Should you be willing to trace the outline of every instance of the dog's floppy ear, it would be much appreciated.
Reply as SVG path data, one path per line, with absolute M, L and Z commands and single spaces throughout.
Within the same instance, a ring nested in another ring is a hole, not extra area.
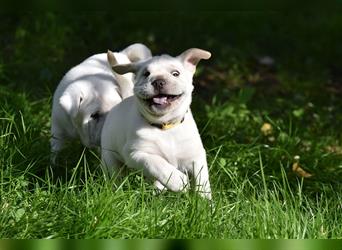
M 112 51 L 108 50 L 107 55 L 107 59 L 114 72 L 121 75 L 131 72 L 135 74 L 138 69 L 138 64 L 136 63 L 130 63 L 126 61 L 119 60 L 118 55 L 117 53 L 113 53 Z
M 183 63 L 185 67 L 189 69 L 192 73 L 194 73 L 196 69 L 196 67 L 198 63 L 201 59 L 208 59 L 211 57 L 211 53 L 207 51 L 200 49 L 196 48 L 192 48 L 185 51 L 177 57 L 183 62 Z
M 73 96 L 69 94 L 65 94 L 60 97 L 59 102 L 62 107 L 67 113 L 73 117 L 76 117 L 77 114 L 80 106 L 83 100 L 83 97 L 81 93 L 78 97 Z
M 64 95 L 60 97 L 59 102 L 63 109 L 69 114 L 73 108 L 73 102 L 71 96 L 67 94 L 64 94 Z
M 133 84 L 132 79 L 132 75 L 131 73 L 127 74 L 124 73 L 122 74 L 116 70 L 114 68 L 119 65 L 123 65 L 130 64 L 130 59 L 124 54 L 120 52 L 121 53 L 114 53 L 109 50 L 108 49 L 107 55 L 107 59 L 112 69 L 116 79 L 117 84 L 120 86 L 120 94 L 123 99 L 132 95 Z
M 124 53 L 119 53 L 113 52 L 109 50 L 107 52 L 107 58 L 108 62 L 110 65 L 112 67 L 118 64 L 126 64 L 131 63 L 131 62 L 127 55 L 123 54 Z
M 107 53 L 107 58 L 108 62 L 110 65 L 111 66 L 117 65 L 118 63 L 118 62 L 112 51 L 108 50 Z
M 113 71 L 117 73 L 118 74 L 125 74 L 131 72 L 131 73 L 135 73 L 137 72 L 139 68 L 139 64 L 137 63 L 130 63 L 126 64 L 119 64 L 112 66 Z

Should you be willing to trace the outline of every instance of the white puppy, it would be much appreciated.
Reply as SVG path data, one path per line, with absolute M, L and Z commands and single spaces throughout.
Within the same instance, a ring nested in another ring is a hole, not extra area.
M 106 172 L 110 175 L 117 173 L 124 164 L 133 169 L 142 169 L 144 174 L 153 179 L 157 188 L 162 189 L 166 188 L 175 191 L 182 191 L 189 186 L 188 173 L 195 179 L 196 190 L 202 195 L 211 200 L 211 191 L 209 181 L 206 154 L 202 144 L 201 139 L 190 109 L 193 87 L 192 83 L 197 63 L 202 59 L 209 59 L 212 54 L 203 50 L 194 48 L 188 50 L 175 58 L 168 55 L 157 56 L 142 62 L 113 66 L 113 70 L 121 75 L 131 72 L 136 74 L 134 84 L 134 95 L 124 100 L 110 111 L 103 127 L 101 142 L 102 161 Z
M 51 132 L 52 136 L 51 141 L 51 157 L 52 163 L 56 163 L 57 153 L 64 147 L 66 140 L 79 138 L 85 146 L 90 147 L 100 146 L 101 130 L 107 113 L 112 107 L 120 102 L 125 98 L 133 94 L 133 90 L 132 73 L 123 76 L 119 76 L 113 73 L 108 61 L 112 63 L 128 63 L 147 59 L 152 56 L 150 51 L 144 44 L 133 44 L 122 51 L 118 53 L 111 54 L 108 58 L 106 53 L 93 55 L 67 72 L 59 84 L 54 94 L 53 100 Z

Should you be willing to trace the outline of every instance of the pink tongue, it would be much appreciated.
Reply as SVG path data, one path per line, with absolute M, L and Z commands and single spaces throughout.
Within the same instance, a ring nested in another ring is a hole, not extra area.
M 167 98 L 168 97 L 154 97 L 153 100 L 153 102 L 161 105 L 163 104 L 167 104 L 168 103 Z

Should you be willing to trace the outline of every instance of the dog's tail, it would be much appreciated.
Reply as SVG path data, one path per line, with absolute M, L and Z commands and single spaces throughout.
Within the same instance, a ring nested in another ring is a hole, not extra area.
M 122 50 L 121 53 L 125 54 L 131 62 L 135 62 L 143 60 L 146 60 L 152 57 L 152 54 L 150 50 L 146 45 L 139 43 L 135 43 L 131 45 Z

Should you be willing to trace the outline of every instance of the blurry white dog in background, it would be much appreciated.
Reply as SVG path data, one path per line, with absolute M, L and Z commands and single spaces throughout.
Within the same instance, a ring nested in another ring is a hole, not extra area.
M 67 140 L 79 138 L 84 145 L 91 148 L 100 146 L 101 132 L 106 115 L 111 108 L 133 93 L 132 73 L 121 75 L 113 74 L 110 64 L 122 64 L 134 62 L 151 58 L 151 52 L 145 45 L 137 43 L 129 46 L 125 49 L 117 53 L 104 53 L 93 55 L 67 72 L 59 84 L 53 96 L 53 102 L 51 124 L 51 161 L 55 165 L 57 155 L 63 148 Z

